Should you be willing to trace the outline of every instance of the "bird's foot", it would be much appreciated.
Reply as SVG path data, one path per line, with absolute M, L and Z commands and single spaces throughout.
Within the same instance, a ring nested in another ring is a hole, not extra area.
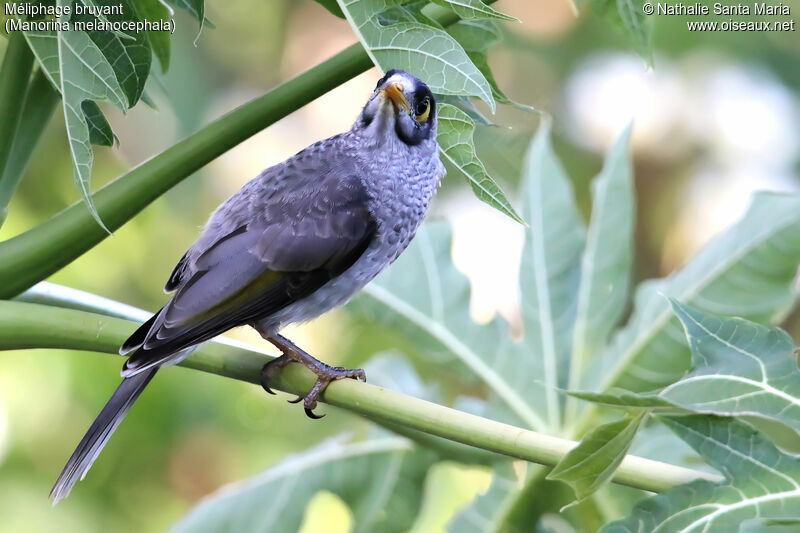
M 281 368 L 292 362 L 298 362 L 304 365 L 317 376 L 317 380 L 311 390 L 304 396 L 300 396 L 294 400 L 290 400 L 290 403 L 299 403 L 302 399 L 305 412 L 308 417 L 314 419 L 320 419 L 325 415 L 317 415 L 312 412 L 317 406 L 318 399 L 332 381 L 348 378 L 366 381 L 366 376 L 363 369 L 350 369 L 342 367 L 333 367 L 318 360 L 295 345 L 283 336 L 275 335 L 267 339 L 284 352 L 281 356 L 265 364 L 261 372 L 261 385 L 268 393 L 275 394 L 268 385 L 270 378 L 274 378 L 275 372 Z
M 317 380 L 311 390 L 303 397 L 290 401 L 290 403 L 296 403 L 303 400 L 304 410 L 308 418 L 317 419 L 321 418 L 325 415 L 317 415 L 312 412 L 317 406 L 317 400 L 331 382 L 336 380 L 348 378 L 366 381 L 366 376 L 363 369 L 350 369 L 342 367 L 333 367 L 317 361 L 320 364 L 308 368 L 317 375 Z

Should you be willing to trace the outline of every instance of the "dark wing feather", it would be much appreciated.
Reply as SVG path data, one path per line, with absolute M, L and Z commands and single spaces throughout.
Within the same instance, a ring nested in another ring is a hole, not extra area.
M 343 176 L 327 171 L 315 180 L 306 172 L 283 193 L 274 194 L 262 205 L 250 205 L 259 210 L 249 222 L 221 235 L 183 270 L 183 277 L 173 297 L 154 318 L 145 336 L 138 332 L 123 346 L 139 345 L 125 365 L 122 375 L 131 375 L 162 363 L 175 353 L 237 326 L 251 323 L 274 313 L 288 305 L 309 295 L 352 265 L 368 247 L 377 228 L 368 206 L 368 196 L 360 179 L 352 173 Z
M 164 288 L 165 293 L 171 293 L 179 286 L 183 278 L 184 273 L 187 263 L 188 251 L 180 260 L 174 268 Z

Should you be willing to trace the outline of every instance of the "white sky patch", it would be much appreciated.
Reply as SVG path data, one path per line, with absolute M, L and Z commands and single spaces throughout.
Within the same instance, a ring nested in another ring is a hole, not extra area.
M 478 201 L 465 191 L 464 195 L 453 199 L 443 209 L 453 226 L 454 239 L 452 253 L 455 266 L 469 278 L 472 289 L 470 307 L 471 314 L 476 321 L 484 323 L 490 321 L 498 311 L 513 324 L 518 322 L 519 267 L 523 243 L 523 227 L 506 216 Z
M 629 54 L 603 54 L 588 58 L 568 80 L 565 105 L 569 135 L 573 141 L 602 154 L 628 121 L 634 120 L 632 144 L 638 158 L 680 168 L 683 158 L 692 163 L 686 185 L 679 193 L 683 197 L 664 245 L 663 265 L 668 270 L 681 263 L 714 236 L 741 218 L 755 190 L 798 191 L 794 168 L 800 153 L 800 108 L 791 91 L 769 72 L 746 64 L 731 63 L 713 55 L 697 53 L 675 63 L 656 57 L 656 70 L 648 71 L 639 58 Z
M 565 105 L 570 137 L 578 144 L 597 151 L 604 151 L 629 122 L 634 121 L 632 143 L 635 149 L 661 146 L 665 137 L 673 132 L 680 125 L 681 103 L 685 101 L 685 90 L 680 81 L 672 75 L 672 68 L 666 61 L 659 61 L 657 70 L 647 70 L 640 57 L 624 54 L 604 54 L 591 57 L 581 64 L 567 82 Z
M 797 126 L 800 122 L 800 113 L 791 93 L 782 83 L 763 70 L 733 65 L 724 65 L 697 80 L 696 90 L 698 105 L 706 112 L 694 116 L 694 134 L 710 148 L 717 160 L 737 167 L 744 162 L 782 171 L 792 165 L 797 158 L 800 138 Z

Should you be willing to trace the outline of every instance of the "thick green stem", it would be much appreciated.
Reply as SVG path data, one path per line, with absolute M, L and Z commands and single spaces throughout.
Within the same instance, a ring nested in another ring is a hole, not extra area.
M 14 32 L 10 38 L 0 72 L 0 177 L 2 177 L 6 166 L 22 115 L 23 104 L 33 66 L 33 56 L 21 32 Z
M 400 426 L 507 456 L 546 465 L 553 465 L 575 446 L 576 442 L 530 431 L 462 412 L 372 385 L 349 380 L 332 383 L 323 396 L 323 401 L 378 421 Z M 43 348 L 62 348 L 117 353 L 118 347 L 139 323 L 76 310 L 20 302 L 0 301 L 0 350 Z M 268 359 L 265 355 L 234 347 L 206 344 L 180 365 L 252 383 L 259 383 L 260 368 Z M 720 478 L 688 469 L 633 456 L 627 456 L 614 475 L 613 482 L 646 490 L 657 492 L 700 478 L 716 480 Z M 274 384 L 275 388 L 294 394 L 300 394 L 310 390 L 316 376 L 300 365 L 289 365 L 280 372 Z
M 24 173 L 26 167 L 42 133 L 47 125 L 60 98 L 58 93 L 40 69 L 33 77 L 25 98 L 22 114 L 23 119 L 18 126 L 7 160 L 4 171 L 0 172 L 0 227 L 6 218 L 8 205 Z
M 93 195 L 95 204 L 102 219 L 111 230 L 115 230 L 180 181 L 220 155 L 266 127 L 370 67 L 371 63 L 361 45 L 353 45 L 330 59 L 231 112 L 108 184 Z M 20 235 L 0 244 L 0 298 L 7 298 L 18 294 L 61 268 L 107 237 L 107 233 L 96 223 L 83 203 L 76 203 L 46 222 Z

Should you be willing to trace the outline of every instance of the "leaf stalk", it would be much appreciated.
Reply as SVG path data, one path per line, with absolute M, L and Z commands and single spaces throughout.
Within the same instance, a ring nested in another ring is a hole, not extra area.
M 0 179 L 5 182 L 4 173 L 16 134 L 21 121 L 23 106 L 33 65 L 33 55 L 29 48 L 22 32 L 13 32 L 9 40 L 0 72 Z M 8 204 L 6 200 L 0 195 L 0 225 L 5 217 L 1 215 L 5 212 L 4 206 Z
M 21 114 L 26 118 L 18 126 L 6 163 L 4 171 L 0 172 L 0 227 L 7 216 L 7 207 L 21 180 L 31 156 L 60 99 L 59 95 L 41 70 L 34 74 L 26 94 Z

